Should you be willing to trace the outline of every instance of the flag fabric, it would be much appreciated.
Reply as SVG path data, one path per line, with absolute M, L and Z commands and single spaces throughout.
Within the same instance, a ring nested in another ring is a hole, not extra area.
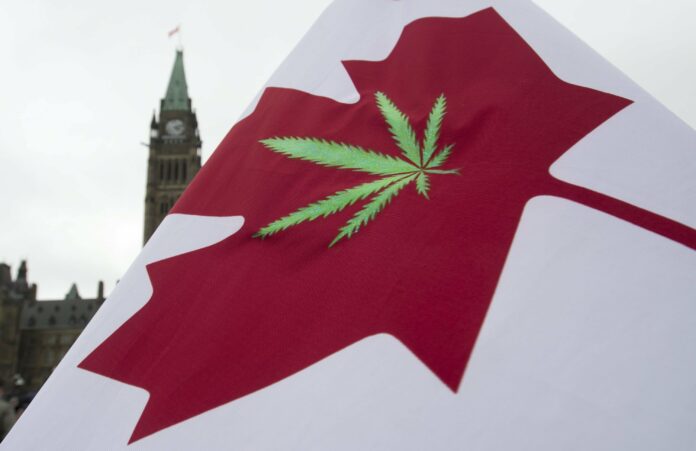
M 529 1 L 441 0 L 413 1 L 337 0 L 322 15 L 213 154 L 4 442 L 6 449 L 488 450 L 657 449 L 686 450 L 695 447 L 696 366 L 692 349 L 696 336 L 696 141 L 694 131 Z

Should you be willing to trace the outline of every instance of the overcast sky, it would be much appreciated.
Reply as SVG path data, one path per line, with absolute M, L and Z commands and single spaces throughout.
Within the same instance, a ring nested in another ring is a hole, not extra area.
M 95 296 L 97 281 L 104 279 L 108 293 L 140 250 L 143 224 L 143 205 L 147 149 L 139 143 L 147 141 L 149 120 L 165 90 L 174 55 L 176 40 L 167 38 L 167 32 L 181 22 L 189 92 L 197 109 L 205 160 L 277 66 L 330 1 L 324 0 L 121 1 L 117 2 L 26 0 L 0 2 L 0 260 L 12 265 L 15 271 L 21 259 L 28 259 L 30 279 L 39 285 L 39 299 L 62 298 L 72 282 L 77 282 L 83 296 Z M 539 4 L 692 126 L 696 126 L 696 2 L 692 0 L 535 0 Z

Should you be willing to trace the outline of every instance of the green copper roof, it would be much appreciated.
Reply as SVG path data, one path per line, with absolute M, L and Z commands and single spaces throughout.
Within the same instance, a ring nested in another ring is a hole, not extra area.
M 78 286 L 74 283 L 73 283 L 70 288 L 69 292 L 65 295 L 65 300 L 76 300 L 81 299 L 81 295 L 80 297 L 77 287 Z
M 176 57 L 170 78 L 165 97 L 162 102 L 162 111 L 189 111 L 189 100 L 183 62 L 183 52 L 180 50 L 176 50 Z

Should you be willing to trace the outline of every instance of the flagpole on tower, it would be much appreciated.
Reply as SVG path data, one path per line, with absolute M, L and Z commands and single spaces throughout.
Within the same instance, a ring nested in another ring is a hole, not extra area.
M 176 34 L 177 36 L 177 50 L 183 50 L 183 43 L 182 38 L 181 25 L 179 24 L 173 29 L 168 32 L 168 37 L 170 38 Z

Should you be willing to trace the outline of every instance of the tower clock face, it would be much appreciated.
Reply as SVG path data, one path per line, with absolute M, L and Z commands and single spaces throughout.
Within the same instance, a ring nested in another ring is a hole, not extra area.
M 165 129 L 168 135 L 175 136 L 179 136 L 183 134 L 185 130 L 185 125 L 183 121 L 179 119 L 174 119 L 167 122 L 165 126 Z

